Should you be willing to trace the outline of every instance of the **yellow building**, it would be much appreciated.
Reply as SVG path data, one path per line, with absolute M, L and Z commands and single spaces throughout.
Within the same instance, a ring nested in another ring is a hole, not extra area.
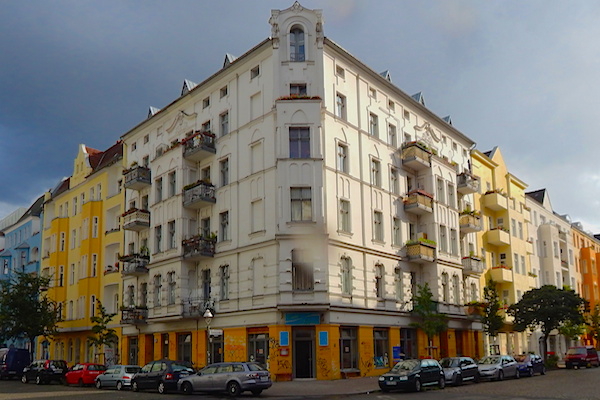
M 52 279 L 47 295 L 61 304 L 61 315 L 62 321 L 59 325 L 59 334 L 50 341 L 42 341 L 40 346 L 49 346 L 48 353 L 50 357 L 64 359 L 71 365 L 78 362 L 97 361 L 118 362 L 118 344 L 111 348 L 96 349 L 88 343 L 92 325 L 90 317 L 97 314 L 97 307 L 100 301 L 109 313 L 118 313 L 118 309 L 121 277 L 119 273 L 118 255 L 122 247 L 122 235 L 120 231 L 119 219 L 122 212 L 121 182 L 122 178 L 122 145 L 120 141 L 105 151 L 100 151 L 81 145 L 75 161 L 72 176 L 63 180 L 47 197 L 44 207 L 44 217 L 41 271 Z M 120 337 L 119 318 L 114 317 L 114 325 Z
M 525 204 L 525 190 L 528 185 L 509 172 L 499 148 L 495 148 L 488 152 L 472 151 L 473 171 L 481 180 L 481 191 L 475 195 L 475 207 L 481 210 L 483 230 L 479 232 L 478 243 L 481 244 L 480 255 L 485 260 L 486 272 L 481 278 L 481 288 L 491 279 L 495 282 L 501 305 L 503 309 L 519 301 L 525 292 L 536 287 L 535 274 L 531 273 L 528 249 L 531 245 L 528 241 L 527 223 L 530 217 L 529 210 Z M 505 326 L 496 338 L 488 338 L 490 342 L 487 351 L 505 354 L 519 354 L 527 350 L 527 333 L 519 333 L 512 330 L 510 319 L 505 314 Z

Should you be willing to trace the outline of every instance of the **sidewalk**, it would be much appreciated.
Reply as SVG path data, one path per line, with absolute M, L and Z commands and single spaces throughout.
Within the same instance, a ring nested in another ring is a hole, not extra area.
M 294 397 L 303 397 L 318 396 L 337 395 L 364 394 L 380 390 L 378 384 L 378 376 L 373 377 L 363 377 L 344 379 L 325 381 L 327 380 L 301 379 L 297 379 L 292 381 L 274 382 L 272 387 L 264 391 L 262 396 L 269 397 L 283 397 L 287 396 Z

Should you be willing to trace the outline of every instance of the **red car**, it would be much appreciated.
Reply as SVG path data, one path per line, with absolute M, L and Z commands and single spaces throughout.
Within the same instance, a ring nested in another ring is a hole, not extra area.
M 93 385 L 97 376 L 103 373 L 107 368 L 105 365 L 92 363 L 81 363 L 77 364 L 66 373 L 65 378 L 67 385 L 76 384 L 80 386 L 89 385 Z

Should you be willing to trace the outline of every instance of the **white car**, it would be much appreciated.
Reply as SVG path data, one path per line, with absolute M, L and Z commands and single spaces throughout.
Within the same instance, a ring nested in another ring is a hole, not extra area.
M 131 378 L 140 370 L 140 366 L 134 365 L 112 365 L 102 374 L 97 376 L 95 380 L 95 386 L 99 389 L 108 387 L 118 389 L 116 390 L 121 390 L 125 388 L 131 388 Z
M 517 361 L 512 356 L 506 355 L 491 355 L 483 358 L 479 361 L 478 366 L 480 378 L 494 380 L 502 380 L 505 378 L 512 377 L 517 379 L 520 378 L 520 374 Z

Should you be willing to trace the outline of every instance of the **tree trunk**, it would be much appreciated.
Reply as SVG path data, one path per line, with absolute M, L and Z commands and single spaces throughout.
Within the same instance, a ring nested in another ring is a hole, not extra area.
M 542 356 L 545 363 L 547 360 L 547 352 L 548 354 L 547 347 L 547 341 L 549 336 L 549 332 L 543 332 L 543 342 L 542 349 L 543 353 Z

